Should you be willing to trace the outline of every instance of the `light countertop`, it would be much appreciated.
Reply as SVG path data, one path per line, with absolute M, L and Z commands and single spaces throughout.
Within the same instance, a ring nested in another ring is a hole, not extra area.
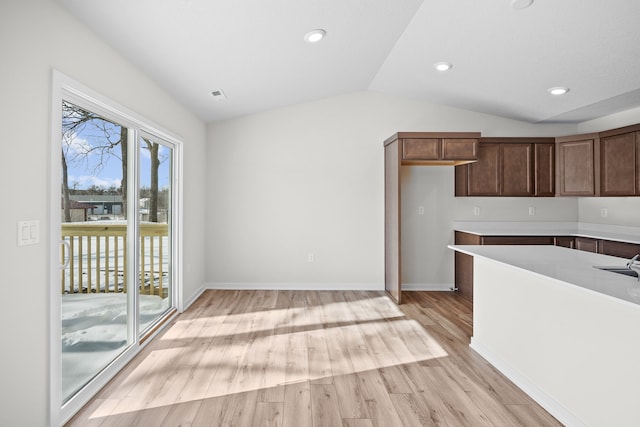
M 640 244 L 640 227 L 634 227 L 587 223 L 573 222 L 469 222 L 455 222 L 453 226 L 454 230 L 482 236 L 564 236 L 585 237 L 631 243 Z
M 592 266 L 598 265 L 626 267 L 626 259 L 611 256 L 554 246 L 487 246 L 465 245 L 449 245 L 450 249 L 476 257 L 481 257 L 522 269 L 538 275 L 558 281 L 563 284 L 577 286 L 589 292 L 595 292 L 602 295 L 631 303 L 640 308 L 640 283 L 637 278 L 597 269 Z

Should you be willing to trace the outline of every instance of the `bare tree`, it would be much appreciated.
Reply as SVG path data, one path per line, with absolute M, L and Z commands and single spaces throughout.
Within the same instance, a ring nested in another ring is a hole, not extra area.
M 122 172 L 122 177 L 120 191 L 122 199 L 122 212 L 125 218 L 127 217 L 127 208 L 128 180 L 127 167 L 128 159 L 127 128 L 121 125 L 120 137 Z
M 84 163 L 87 169 L 92 169 L 93 174 L 98 173 L 104 166 L 109 157 L 114 157 L 120 160 L 121 164 L 122 177 L 119 191 L 122 198 L 122 208 L 125 218 L 127 213 L 127 204 L 128 178 L 127 165 L 128 159 L 127 128 L 89 111 L 63 100 L 63 109 L 62 132 L 63 143 L 62 158 L 63 178 L 62 186 L 65 221 L 69 222 L 71 218 L 70 211 L 70 193 L 68 171 L 68 163 L 77 164 Z M 159 170 L 161 163 L 167 158 L 161 158 L 160 153 L 161 145 L 146 138 L 142 138 L 143 143 L 140 147 L 149 151 L 151 164 L 150 179 L 150 192 L 149 221 L 158 222 L 159 176 Z M 99 143 L 79 146 L 74 145 L 74 141 L 80 134 L 94 137 Z
M 159 168 L 162 161 L 159 155 L 160 144 L 152 142 L 149 139 L 143 138 L 145 144 L 145 148 L 149 150 L 151 163 L 150 178 L 149 216 L 149 222 L 158 222 L 158 210 L 159 188 Z
M 70 191 L 68 177 L 68 166 L 70 162 L 76 164 L 84 162 L 87 168 L 93 168 L 93 174 L 97 173 L 103 168 L 107 158 L 113 156 L 121 160 L 122 168 L 122 177 L 120 191 L 123 201 L 123 212 L 126 217 L 127 179 L 127 128 L 69 102 L 63 101 L 62 108 L 63 115 L 62 120 L 62 137 L 63 141 L 62 156 L 63 179 L 62 186 L 65 221 L 69 222 L 71 218 L 70 213 Z M 85 132 L 96 137 L 102 142 L 94 145 L 87 145 L 80 148 L 73 145 L 75 138 Z
M 64 214 L 64 222 L 71 222 L 70 203 L 70 198 L 69 193 L 70 193 L 68 181 L 68 167 L 63 148 L 62 153 L 62 187 L 63 201 L 62 199 Z

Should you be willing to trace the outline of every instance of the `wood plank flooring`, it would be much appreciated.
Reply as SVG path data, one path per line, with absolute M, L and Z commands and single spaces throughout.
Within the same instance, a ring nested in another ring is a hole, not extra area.
M 157 337 L 113 380 L 66 425 L 71 426 L 165 426 L 169 427 L 186 426 L 376 427 L 415 426 L 558 426 L 562 425 L 468 347 L 472 326 L 471 303 L 462 297 L 446 292 L 408 292 L 403 294 L 405 303 L 398 307 L 380 292 L 334 291 L 221 291 L 206 291 L 188 310 L 177 318 Z

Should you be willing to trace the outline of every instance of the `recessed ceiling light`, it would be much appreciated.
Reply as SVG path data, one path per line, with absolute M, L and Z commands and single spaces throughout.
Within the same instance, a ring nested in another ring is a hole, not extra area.
M 519 10 L 527 8 L 533 3 L 533 0 L 511 0 L 511 7 L 516 10 Z
M 439 71 L 444 72 L 449 70 L 453 67 L 451 63 L 445 62 L 438 62 L 434 64 L 434 68 Z
M 323 39 L 326 34 L 326 31 L 322 29 L 317 29 L 308 33 L 304 36 L 304 40 L 309 43 L 314 43 L 318 42 Z
M 555 96 L 563 95 L 569 92 L 569 88 L 565 87 L 553 87 L 548 89 L 548 93 Z

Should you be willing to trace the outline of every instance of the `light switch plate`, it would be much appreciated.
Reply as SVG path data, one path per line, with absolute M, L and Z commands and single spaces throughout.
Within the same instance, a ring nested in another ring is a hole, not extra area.
M 39 242 L 39 220 L 33 220 L 31 221 L 19 221 L 17 224 L 17 242 L 18 246 L 30 245 L 35 244 Z

